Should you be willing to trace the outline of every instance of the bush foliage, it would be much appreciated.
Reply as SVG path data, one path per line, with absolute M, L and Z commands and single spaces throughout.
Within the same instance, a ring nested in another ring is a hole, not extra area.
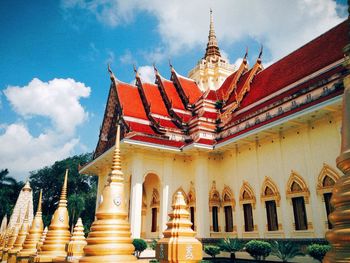
M 145 240 L 141 239 L 134 239 L 133 242 L 132 242 L 135 248 L 135 253 L 137 258 L 139 258 L 140 254 L 147 248 L 147 244 Z
M 214 258 L 220 253 L 220 248 L 218 246 L 212 245 L 208 245 L 204 246 L 204 252 Z
M 271 249 L 271 244 L 267 242 L 258 240 L 251 240 L 245 245 L 245 249 L 254 259 L 259 260 L 263 260 L 271 253 L 272 247 Z
M 312 244 L 307 247 L 307 253 L 312 257 L 315 259 L 320 261 L 321 262 L 326 254 L 331 248 L 331 246 L 329 245 L 316 244 Z

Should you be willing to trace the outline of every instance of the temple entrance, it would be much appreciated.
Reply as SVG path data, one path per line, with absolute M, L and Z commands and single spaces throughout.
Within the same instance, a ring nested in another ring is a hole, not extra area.
M 159 193 L 160 189 L 160 180 L 158 176 L 153 173 L 148 173 L 145 178 L 143 184 L 142 207 L 142 211 L 141 238 L 159 238 L 160 210 L 160 197 Z

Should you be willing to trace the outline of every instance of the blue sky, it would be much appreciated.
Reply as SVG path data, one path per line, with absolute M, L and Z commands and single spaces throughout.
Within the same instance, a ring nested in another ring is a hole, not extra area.
M 234 64 L 244 54 L 246 45 L 249 49 L 249 61 L 253 63 L 258 53 L 260 44 L 264 45 L 263 60 L 266 66 L 292 51 L 344 20 L 346 15 L 346 1 L 318 0 L 304 0 L 290 1 L 286 0 L 214 1 L 209 0 L 181 1 L 100 0 L 24 1 L 2 0 L 0 4 L 0 143 L 0 169 L 8 168 L 12 176 L 21 179 L 27 178 L 29 171 L 37 169 L 70 155 L 94 150 L 98 136 L 110 83 L 106 64 L 111 63 L 114 72 L 118 78 L 126 82 L 131 82 L 134 77 L 132 64 L 136 64 L 144 80 L 152 80 L 152 64 L 155 63 L 163 76 L 169 77 L 168 58 L 179 72 L 185 76 L 204 54 L 209 26 L 209 8 L 213 9 L 216 34 L 223 54 Z

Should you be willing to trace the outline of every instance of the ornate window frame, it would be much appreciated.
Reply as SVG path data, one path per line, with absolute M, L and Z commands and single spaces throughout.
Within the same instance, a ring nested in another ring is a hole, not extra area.
M 220 214 L 221 200 L 219 191 L 216 188 L 216 184 L 215 179 L 212 183 L 212 186 L 209 192 L 209 210 L 210 214 L 212 213 L 212 209 L 213 207 L 217 207 L 218 219 L 218 232 L 221 232 L 220 219 Z M 214 231 L 213 230 L 213 224 L 212 215 L 210 215 L 210 232 Z
M 172 205 L 175 201 L 176 195 L 178 192 L 181 192 L 184 198 L 186 205 L 188 205 L 188 197 L 182 186 L 181 186 L 173 193 L 172 198 Z
M 243 181 L 243 183 L 240 190 L 239 198 L 239 202 L 242 207 L 243 205 L 248 203 L 252 204 L 252 208 L 255 209 L 256 203 L 256 197 L 253 189 L 250 184 L 246 181 Z M 249 196 L 249 198 L 245 198 L 244 196 L 244 192 L 246 192 Z
M 309 204 L 310 191 L 305 181 L 296 171 L 292 170 L 291 173 L 291 174 L 288 180 L 286 190 L 286 197 L 290 199 L 295 197 L 299 197 L 303 196 L 304 198 L 305 204 Z M 293 191 L 292 189 L 293 183 L 296 183 L 300 188 L 300 190 L 298 191 Z
M 328 186 L 324 186 L 324 180 L 327 176 L 328 177 L 334 181 L 335 184 L 340 177 L 339 173 L 333 168 L 329 165 L 325 163 L 323 163 L 323 166 L 319 174 L 317 181 L 317 193 L 320 195 L 324 195 L 322 194 L 332 192 L 333 186 L 334 185 Z

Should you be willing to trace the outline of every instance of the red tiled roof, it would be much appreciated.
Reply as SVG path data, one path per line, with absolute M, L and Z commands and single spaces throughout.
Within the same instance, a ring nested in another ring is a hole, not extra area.
M 168 112 L 166 108 L 158 88 L 157 85 L 148 83 L 142 83 L 142 86 L 147 100 L 151 107 L 150 109 L 152 113 L 154 113 L 165 116 L 168 116 Z
M 147 120 L 148 119 L 144 108 L 136 86 L 133 86 L 129 84 L 120 82 L 115 85 L 117 86 L 116 87 L 117 91 L 120 102 L 123 109 L 123 115 Z
M 235 71 L 235 72 L 231 74 L 231 75 L 227 77 L 223 83 L 217 91 L 216 93 L 219 99 L 222 99 L 223 98 L 223 94 L 227 93 L 228 90 L 230 86 L 232 81 L 237 73 L 237 71 Z
M 241 77 L 237 83 L 236 92 L 237 96 L 239 95 L 243 88 L 245 83 L 248 78 L 250 74 L 253 69 L 252 67 L 251 69 L 244 73 Z M 236 100 L 235 92 L 233 92 L 229 98 L 227 102 L 227 106 Z
M 163 127 L 167 128 L 178 129 L 176 125 L 170 120 L 163 119 L 159 118 L 155 118 L 156 122 L 157 122 Z
M 129 126 L 131 130 L 131 131 L 144 133 L 149 134 L 156 134 L 152 128 L 149 125 L 135 122 L 130 121 L 126 121 Z
M 204 112 L 204 113 L 201 117 L 205 118 L 216 119 L 218 115 L 218 113 L 214 112 L 206 112 L 208 111 Z
M 191 80 L 178 74 L 176 74 L 177 77 L 184 92 L 189 99 L 189 103 L 194 104 L 202 95 L 202 93 L 194 80 Z
M 161 78 L 161 80 L 162 82 L 167 96 L 172 103 L 173 108 L 177 109 L 181 109 L 183 110 L 185 109 L 183 104 L 178 94 L 174 85 L 171 81 Z
M 340 24 L 283 58 L 257 74 L 252 83 L 251 90 L 243 100 L 240 108 L 243 108 L 277 91 L 282 88 L 287 86 L 343 58 L 343 48 L 347 43 L 348 27 L 347 20 Z

